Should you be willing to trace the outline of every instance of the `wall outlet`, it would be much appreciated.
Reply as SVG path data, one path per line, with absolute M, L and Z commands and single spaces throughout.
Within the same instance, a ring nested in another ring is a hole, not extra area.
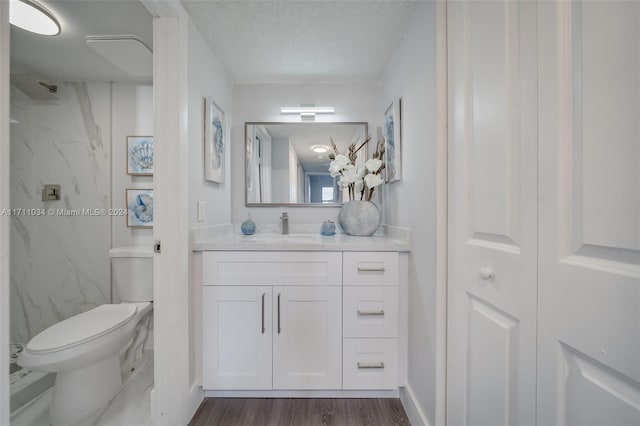
M 202 223 L 205 219 L 206 202 L 198 199 L 197 204 L 197 221 Z

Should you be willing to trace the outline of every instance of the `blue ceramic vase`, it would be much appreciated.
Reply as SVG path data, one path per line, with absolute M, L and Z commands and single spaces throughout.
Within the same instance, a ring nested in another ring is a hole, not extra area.
M 321 231 L 321 235 L 326 236 L 331 236 L 335 235 L 336 231 L 336 227 L 334 222 L 330 221 L 326 221 L 322 224 Z
M 246 219 L 241 225 L 241 232 L 245 235 L 252 235 L 255 233 L 256 227 L 255 223 L 251 220 L 251 218 Z

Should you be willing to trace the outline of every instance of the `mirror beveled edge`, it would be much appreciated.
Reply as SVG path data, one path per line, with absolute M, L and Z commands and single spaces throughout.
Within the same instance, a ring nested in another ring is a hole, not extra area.
M 264 122 L 252 121 L 250 122 L 245 122 L 244 131 L 244 145 L 243 149 L 244 153 L 244 179 L 243 179 L 245 190 L 245 207 L 304 207 L 325 208 L 330 207 L 337 208 L 341 207 L 344 203 L 248 203 L 247 174 L 248 161 L 246 145 L 248 134 L 248 125 L 283 125 L 300 124 L 316 126 L 329 125 L 363 125 L 365 130 L 365 135 L 369 137 L 368 122 L 349 121 L 343 122 L 295 122 L 291 121 L 275 122 Z M 368 151 L 368 146 L 364 146 L 364 155 L 367 159 Z

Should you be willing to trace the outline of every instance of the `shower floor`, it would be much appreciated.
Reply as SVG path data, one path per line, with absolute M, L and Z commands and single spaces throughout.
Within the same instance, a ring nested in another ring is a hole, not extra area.
M 10 371 L 11 373 L 15 372 L 14 367 L 19 370 L 21 367 L 17 365 L 17 359 L 19 355 L 23 350 L 24 348 L 24 344 L 20 343 L 10 343 Z
M 24 344 L 18 343 L 12 343 L 10 347 L 10 408 L 12 413 L 23 407 L 40 395 L 52 388 L 55 380 L 55 375 L 49 373 L 37 372 L 26 369 L 22 369 L 17 363 L 18 356 L 24 348 Z

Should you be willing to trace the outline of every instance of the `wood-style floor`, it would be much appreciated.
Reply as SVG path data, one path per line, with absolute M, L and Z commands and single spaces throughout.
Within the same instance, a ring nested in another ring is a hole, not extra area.
M 188 426 L 334 426 L 381 426 L 410 425 L 409 421 L 399 399 L 366 399 L 292 398 L 269 399 L 255 398 L 205 398 Z

